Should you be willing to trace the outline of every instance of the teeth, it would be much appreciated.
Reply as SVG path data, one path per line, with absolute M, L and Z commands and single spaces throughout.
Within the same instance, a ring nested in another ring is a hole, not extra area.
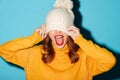
M 58 38 L 62 38 L 62 36 L 57 36 L 59 37 L 55 37 Z
M 55 36 L 55 38 L 60 39 L 58 38 L 63 38 L 63 36 L 57 35 L 59 36 Z

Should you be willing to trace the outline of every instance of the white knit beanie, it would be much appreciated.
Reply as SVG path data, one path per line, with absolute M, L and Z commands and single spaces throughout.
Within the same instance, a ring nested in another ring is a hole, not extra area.
M 49 12 L 46 18 L 46 26 L 47 32 L 51 31 L 52 30 L 58 30 L 68 33 L 67 30 L 70 26 L 73 26 L 74 22 L 74 15 L 71 9 L 73 8 L 73 4 L 71 0 L 56 0 L 55 5 L 54 3 L 54 8 Z

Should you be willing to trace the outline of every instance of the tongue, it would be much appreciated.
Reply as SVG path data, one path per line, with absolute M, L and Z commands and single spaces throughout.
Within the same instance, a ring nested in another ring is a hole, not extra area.
M 56 43 L 59 47 L 60 46 L 62 45 L 64 41 L 63 38 L 55 38 Z

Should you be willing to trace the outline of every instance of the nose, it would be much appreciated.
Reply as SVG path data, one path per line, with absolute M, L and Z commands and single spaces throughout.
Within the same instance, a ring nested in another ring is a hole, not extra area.
M 62 31 L 56 30 L 56 33 L 62 33 Z

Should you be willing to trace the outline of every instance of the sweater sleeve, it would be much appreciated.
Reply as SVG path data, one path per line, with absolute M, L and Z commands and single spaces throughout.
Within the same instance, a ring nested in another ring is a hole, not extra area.
M 102 73 L 109 70 L 115 65 L 116 61 L 116 60 L 112 53 L 106 49 L 104 48 L 102 48 L 95 44 L 91 41 L 90 40 L 86 40 L 86 39 L 81 36 L 83 35 L 80 35 L 76 38 L 75 43 L 77 43 L 78 44 L 84 53 L 88 56 L 87 59 L 87 64 L 86 62 L 87 66 L 88 70 L 89 70 L 89 74 L 94 76 L 95 75 Z
M 21 38 L 18 38 L 14 40 L 12 40 L 1 45 L 0 46 L 0 56 L 7 61 L 14 64 L 18 65 L 22 67 L 24 67 L 28 64 L 27 63 L 29 56 L 29 54 L 31 50 L 32 45 L 33 46 L 42 40 L 42 39 L 37 32 L 33 31 L 35 32 L 30 36 L 25 37 Z

